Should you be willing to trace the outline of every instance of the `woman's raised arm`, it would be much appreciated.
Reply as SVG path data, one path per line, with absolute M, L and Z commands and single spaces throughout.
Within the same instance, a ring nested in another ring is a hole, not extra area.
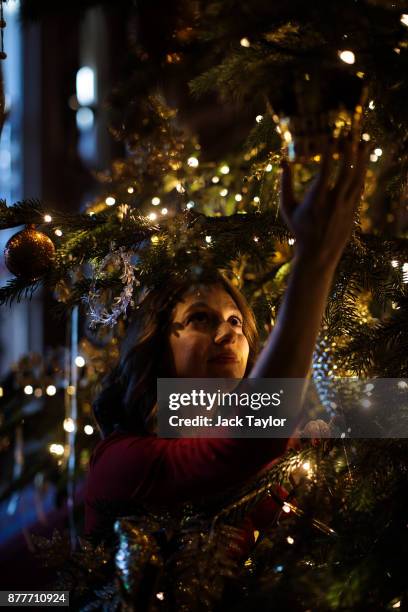
M 301 203 L 297 202 L 293 193 L 291 169 L 287 161 L 282 164 L 281 199 L 281 213 L 296 239 L 296 251 L 286 293 L 274 327 L 248 378 L 305 378 L 308 374 L 316 341 L 335 269 L 350 236 L 356 211 L 364 185 L 368 148 L 365 143 L 358 143 L 355 136 L 345 143 L 341 167 L 334 187 L 329 187 L 333 166 L 333 144 L 329 146 L 323 158 L 321 169 L 316 181 Z

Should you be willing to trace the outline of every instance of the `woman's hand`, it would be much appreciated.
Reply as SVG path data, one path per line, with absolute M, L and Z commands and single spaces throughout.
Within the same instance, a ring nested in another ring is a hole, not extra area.
M 333 158 L 334 144 L 330 143 L 324 154 L 320 171 L 313 185 L 299 204 L 294 197 L 291 168 L 288 162 L 282 162 L 281 203 L 281 214 L 296 240 L 296 257 L 312 261 L 319 266 L 335 269 L 351 233 L 355 213 L 363 191 L 369 149 L 366 143 L 358 143 L 355 135 L 345 141 L 340 168 L 335 183 L 331 185 L 334 162 Z

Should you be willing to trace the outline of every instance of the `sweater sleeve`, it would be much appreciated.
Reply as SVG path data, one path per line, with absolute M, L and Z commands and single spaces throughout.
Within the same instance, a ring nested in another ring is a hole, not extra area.
M 87 485 L 86 506 L 86 531 L 91 530 L 94 520 L 92 508 L 95 501 L 132 502 L 171 506 L 186 501 L 195 501 L 221 492 L 226 488 L 243 482 L 285 451 L 288 439 L 229 439 L 203 438 L 165 439 L 154 436 L 140 437 L 124 433 L 114 433 L 98 444 L 91 459 Z

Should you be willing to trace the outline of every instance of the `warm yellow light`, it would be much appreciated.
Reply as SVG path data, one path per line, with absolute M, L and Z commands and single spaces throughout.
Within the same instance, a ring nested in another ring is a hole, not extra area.
M 168 213 L 168 209 L 164 207 L 164 208 L 161 209 L 161 213 L 164 215 L 166 215 Z
M 408 14 L 402 14 L 400 20 L 402 24 L 408 27 Z
M 397 260 L 393 260 L 391 261 L 391 265 L 393 268 L 397 268 L 399 265 L 399 261 Z
M 302 466 L 305 471 L 308 471 L 310 468 L 310 462 L 306 461 L 307 462 L 304 462 Z
M 64 449 L 63 445 L 54 443 L 50 445 L 49 448 L 50 453 L 57 455 L 63 455 L 64 453 Z
M 54 233 L 59 237 L 61 237 L 63 233 L 62 232 L 60 229 L 56 229 Z
M 85 364 L 85 360 L 82 356 L 78 355 L 75 359 L 75 365 L 78 367 L 83 367 Z
M 220 180 L 218 176 L 213 176 L 211 180 L 212 182 L 212 183 L 216 184 L 219 183 L 219 179 Z
M 373 100 L 371 100 L 368 105 L 368 107 L 370 110 L 374 110 L 375 108 L 375 104 Z
M 378 156 L 379 158 L 383 153 L 383 152 L 381 148 L 377 148 L 374 150 L 374 154 Z
M 370 154 L 370 161 L 372 162 L 376 162 L 378 161 L 378 157 L 375 153 L 371 153 L 373 154 Z
M 229 173 L 230 171 L 230 169 L 228 165 L 224 164 L 222 167 L 221 165 L 220 172 L 225 175 Z
M 159 237 L 157 235 L 153 235 L 151 238 L 151 241 L 153 244 L 157 244 L 159 241 Z
M 69 418 L 64 419 L 63 423 L 63 427 L 65 431 L 70 433 L 75 431 L 75 424 L 72 418 L 69 417 Z
M 256 195 L 253 199 L 253 200 L 255 203 L 259 203 L 260 202 L 260 198 L 257 196 Z
M 368 142 L 370 141 L 370 135 L 367 133 L 363 133 L 362 136 L 362 140 Z
M 213 238 L 209 235 L 205 236 L 205 241 L 209 244 L 211 243 L 212 239 Z
M 67 386 L 67 394 L 70 395 L 74 395 L 76 391 L 75 386 L 71 385 Z
M 151 201 L 152 205 L 156 206 L 160 204 L 161 201 L 159 197 L 155 196 L 157 197 L 153 197 Z
M 267 164 L 266 169 L 265 167 L 266 172 L 271 172 L 273 168 L 272 164 L 268 163 L 270 164 Z
M 263 115 L 257 115 L 255 119 L 257 123 L 260 123 L 263 119 Z
M 248 38 L 245 37 L 240 40 L 240 45 L 246 48 L 250 47 L 250 42 Z
M 187 209 L 190 209 L 194 207 L 195 203 L 193 201 L 189 201 L 186 206 Z
M 242 195 L 240 194 L 236 194 L 235 196 L 235 200 L 238 202 L 242 201 Z
M 47 214 L 44 217 L 44 221 L 48 223 L 52 221 L 52 219 L 51 215 Z
M 288 243 L 290 246 L 294 245 L 295 241 L 295 239 L 294 238 L 290 238 L 288 239 Z
M 153 212 L 148 215 L 149 220 L 154 221 L 157 219 L 157 214 Z
M 46 389 L 46 394 L 50 396 L 54 396 L 56 394 L 57 390 L 55 386 L 53 385 L 48 385 Z
M 3 387 L 0 386 L 0 397 L 3 397 L 4 394 Z
M 24 392 L 26 395 L 30 395 L 33 394 L 33 387 L 30 385 L 26 385 L 24 388 Z
M 288 536 L 287 539 L 288 544 L 292 544 L 290 545 L 294 544 L 294 539 L 290 536 Z
M 223 189 L 219 192 L 222 197 L 226 197 L 228 194 L 228 189 L 224 188 L 226 189 Z
M 350 50 L 344 50 L 338 52 L 339 58 L 344 62 L 348 64 L 354 64 L 355 62 L 355 54 Z
M 109 206 L 111 206 L 115 204 L 116 202 L 115 198 L 111 196 L 109 196 L 105 199 L 105 203 Z
M 199 160 L 198 159 L 194 157 L 189 157 L 187 161 L 188 166 L 193 167 L 198 167 L 199 164 Z
M 185 189 L 183 185 L 181 183 L 177 183 L 176 186 L 176 190 L 181 194 L 185 193 Z
M 134 188 L 130 186 L 129 188 L 128 186 L 127 192 L 130 194 L 134 193 Z
M 284 503 L 282 507 L 283 512 L 288 513 L 290 513 L 290 506 L 288 504 Z
M 92 435 L 94 431 L 94 428 L 90 425 L 89 424 L 84 426 L 84 430 L 85 434 L 90 435 Z

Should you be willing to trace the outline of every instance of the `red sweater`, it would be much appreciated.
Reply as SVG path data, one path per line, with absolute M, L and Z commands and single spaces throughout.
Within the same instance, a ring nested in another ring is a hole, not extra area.
M 115 432 L 100 442 L 92 453 L 85 500 L 85 532 L 91 534 L 106 526 L 107 519 L 98 507 L 98 502 L 111 502 L 123 505 L 151 504 L 169 509 L 183 502 L 204 499 L 223 492 L 226 488 L 240 484 L 285 452 L 288 439 L 218 439 L 214 438 L 164 439 L 152 435 L 141 437 L 128 433 Z M 278 506 L 268 498 L 262 505 L 263 511 L 258 507 L 252 515 L 255 525 L 259 526 L 276 512 Z M 247 522 L 245 529 L 252 528 Z

